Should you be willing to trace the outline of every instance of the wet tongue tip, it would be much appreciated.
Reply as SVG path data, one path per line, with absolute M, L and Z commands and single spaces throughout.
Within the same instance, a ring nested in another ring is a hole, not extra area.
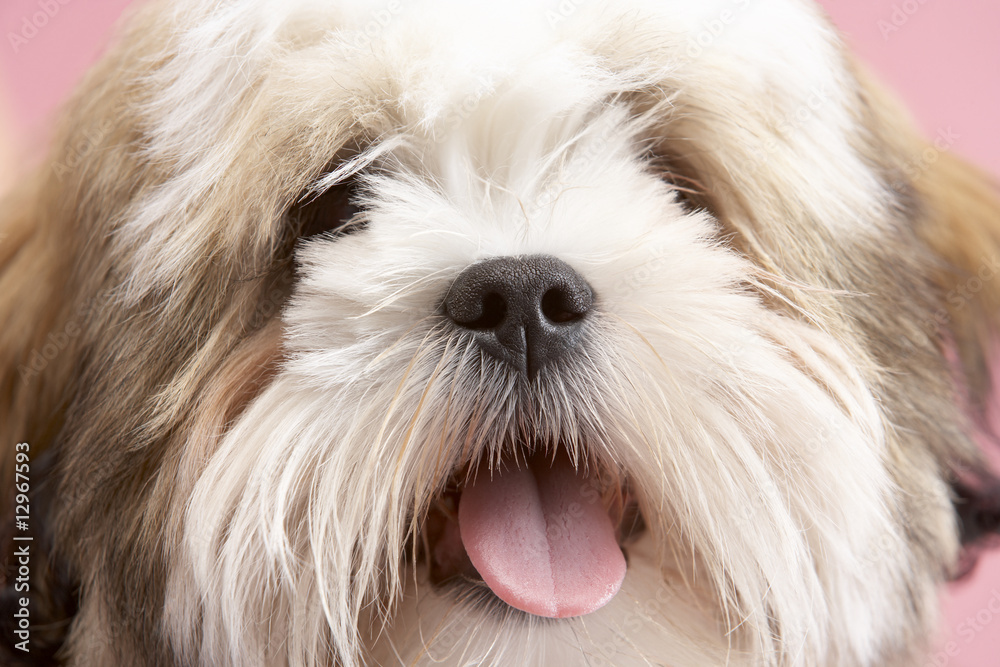
M 626 562 L 615 535 L 615 528 L 594 486 L 572 466 L 567 456 L 560 454 L 554 462 L 540 455 L 529 458 L 527 465 L 510 464 L 505 470 L 491 470 L 485 465 L 478 470 L 473 481 L 464 489 L 459 502 L 459 530 L 464 547 L 480 576 L 498 597 L 513 607 L 538 616 L 564 618 L 590 613 L 604 606 L 617 594 L 626 573 Z

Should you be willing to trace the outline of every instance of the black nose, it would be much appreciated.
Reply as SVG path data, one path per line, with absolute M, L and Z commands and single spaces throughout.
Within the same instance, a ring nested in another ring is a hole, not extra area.
M 451 287 L 444 303 L 446 314 L 459 326 L 472 332 L 483 350 L 533 378 L 541 368 L 557 359 L 579 343 L 584 319 L 593 306 L 594 297 L 592 289 L 578 273 L 565 263 L 551 256 L 495 257 L 472 265 L 460 274 Z

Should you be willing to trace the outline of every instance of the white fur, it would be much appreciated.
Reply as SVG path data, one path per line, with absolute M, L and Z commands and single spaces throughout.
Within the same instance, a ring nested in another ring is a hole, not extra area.
M 225 175 L 257 154 L 261 192 L 269 182 L 266 154 L 281 162 L 300 149 L 303 170 L 316 170 L 351 123 L 380 138 L 363 158 L 367 228 L 351 236 L 310 240 L 298 250 L 302 278 L 283 317 L 288 361 L 232 428 L 197 478 L 168 591 L 168 629 L 182 651 L 215 666 L 361 664 L 501 664 L 875 665 L 881 649 L 897 637 L 891 612 L 905 597 L 906 549 L 892 516 L 895 492 L 887 474 L 883 414 L 839 342 L 819 328 L 765 308 L 757 269 L 721 242 L 712 216 L 688 212 L 641 158 L 651 127 L 665 122 L 731 168 L 734 183 L 754 184 L 753 198 L 786 186 L 805 212 L 773 224 L 797 224 L 807 216 L 837 233 L 869 233 L 860 218 L 879 205 L 876 184 L 850 147 L 852 126 L 835 43 L 807 5 L 785 0 L 587 4 L 550 28 L 541 6 L 505 7 L 501 12 L 451 3 L 410 3 L 370 40 L 349 31 L 371 13 L 324 2 L 245 0 L 210 9 L 203 3 L 178 3 L 177 13 L 198 14 L 198 28 L 180 35 L 182 55 L 159 75 L 164 94 L 146 110 L 154 126 L 151 153 L 184 160 L 182 174 L 139 202 L 120 230 L 132 245 L 144 238 L 132 282 L 136 296 L 168 282 L 211 241 L 177 234 L 177 215 L 214 216 L 207 191 L 236 186 Z M 435 590 L 403 556 L 427 504 L 457 466 L 495 451 L 520 419 L 631 480 L 650 530 L 633 549 L 623 592 L 607 607 L 584 618 L 554 622 L 498 617 L 473 596 L 461 602 Z M 553 254 L 577 269 L 594 287 L 598 307 L 581 350 L 542 376 L 539 393 L 525 399 L 503 367 L 479 365 L 479 353 L 438 314 L 441 297 L 462 268 L 486 256 Z M 731 5 L 740 17 L 696 59 L 687 55 L 702 26 Z M 776 133 L 772 127 L 804 105 L 813 86 L 830 86 L 824 105 Z M 640 119 L 631 118 L 625 93 L 642 89 L 658 102 Z M 330 137 L 262 130 L 279 116 L 283 127 L 331 127 Z M 254 185 L 244 218 L 267 214 L 269 203 Z M 741 97 L 769 100 L 744 116 L 733 111 Z M 749 164 L 763 149 L 767 168 Z M 505 33 L 497 23 L 530 27 Z

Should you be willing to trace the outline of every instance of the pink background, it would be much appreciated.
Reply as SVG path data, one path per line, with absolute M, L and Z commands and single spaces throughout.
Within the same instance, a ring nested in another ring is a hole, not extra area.
M 824 4 L 853 47 L 908 103 L 928 136 L 949 130 L 959 138 L 952 149 L 1000 176 L 1000 1 L 984 0 L 824 0 Z M 41 151 L 54 110 L 100 51 L 110 28 L 130 0 L 0 0 L 0 165 L 0 188 L 20 164 L 13 156 L 37 155 Z M 973 578 L 950 587 L 943 597 L 947 615 L 938 650 L 917 667 L 1000 667 L 1000 619 L 1000 564 L 1000 551 L 983 558 Z M 46 6 L 59 8 L 26 44 L 12 45 L 9 37 Z

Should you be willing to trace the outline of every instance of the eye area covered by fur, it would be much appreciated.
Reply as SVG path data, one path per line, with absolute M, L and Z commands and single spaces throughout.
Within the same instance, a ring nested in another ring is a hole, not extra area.
M 350 179 L 346 182 L 337 183 L 319 194 L 306 193 L 293 205 L 288 214 L 296 237 L 302 239 L 310 239 L 321 235 L 333 237 L 354 233 L 364 228 L 363 209 L 358 202 L 358 185 L 355 179 Z

